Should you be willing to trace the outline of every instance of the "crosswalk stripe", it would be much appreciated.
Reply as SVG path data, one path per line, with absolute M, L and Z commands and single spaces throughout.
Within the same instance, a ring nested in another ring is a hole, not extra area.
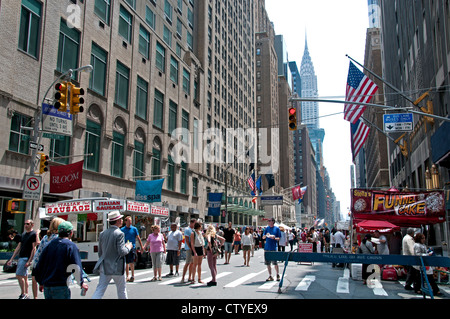
M 295 289 L 297 291 L 307 291 L 312 282 L 313 282 L 317 279 L 316 278 L 315 276 L 314 276 L 309 275 L 305 276 Z
M 349 280 L 350 276 L 349 269 L 344 269 L 343 277 L 339 277 L 338 280 L 336 291 L 338 293 L 343 293 L 347 294 L 350 293 L 349 288 Z
M 237 286 L 242 284 L 248 280 L 261 274 L 266 271 L 268 271 L 265 269 L 257 273 L 251 273 L 236 280 L 224 286 L 224 288 L 232 288 L 237 287 Z
M 277 281 L 269 281 L 271 282 L 267 282 L 262 285 L 258 287 L 258 289 L 263 290 L 268 290 L 272 289 L 275 285 L 279 285 L 279 282 Z M 288 276 L 286 275 L 283 277 L 285 278 Z
M 197 283 L 190 286 L 191 287 L 197 287 L 206 285 L 206 283 L 212 280 L 212 277 L 209 277 L 203 280 L 204 281 L 203 285 L 202 283 Z M 230 274 L 232 274 L 232 272 L 223 272 L 216 275 L 216 279 L 219 279 L 226 276 Z

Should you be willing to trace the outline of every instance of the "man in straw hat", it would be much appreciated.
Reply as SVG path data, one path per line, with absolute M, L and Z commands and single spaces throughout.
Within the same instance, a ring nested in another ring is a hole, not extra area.
M 101 233 L 99 237 L 99 259 L 94 268 L 94 273 L 99 273 L 100 275 L 99 281 L 95 292 L 92 298 L 95 299 L 101 299 L 103 296 L 111 279 L 115 280 L 114 281 L 117 289 L 118 299 L 127 299 L 125 268 L 125 256 L 129 253 L 132 248 L 132 244 L 130 243 L 125 244 L 125 238 L 124 234 L 120 229 L 123 223 L 122 216 L 119 211 L 111 211 L 108 215 L 109 228 Z

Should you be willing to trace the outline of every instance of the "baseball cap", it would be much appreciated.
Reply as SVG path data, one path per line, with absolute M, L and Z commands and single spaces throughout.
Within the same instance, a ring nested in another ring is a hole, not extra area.
M 58 227 L 58 232 L 64 232 L 68 233 L 73 230 L 73 224 L 67 221 L 63 221 Z

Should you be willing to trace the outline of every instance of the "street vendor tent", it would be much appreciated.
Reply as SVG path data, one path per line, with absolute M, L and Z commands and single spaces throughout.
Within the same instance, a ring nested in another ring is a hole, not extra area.
M 357 222 L 356 225 L 356 232 L 359 233 L 372 233 L 376 231 L 377 230 L 381 233 L 390 233 L 401 230 L 400 227 L 391 223 L 386 221 L 376 220 L 362 220 L 364 221 Z

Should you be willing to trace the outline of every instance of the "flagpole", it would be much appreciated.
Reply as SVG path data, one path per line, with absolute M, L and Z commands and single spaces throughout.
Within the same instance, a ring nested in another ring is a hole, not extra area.
M 395 107 L 376 104 L 359 102 L 350 101 L 334 100 L 323 99 L 309 98 L 291 98 L 290 100 L 294 101 L 309 102 L 314 102 L 335 103 L 346 104 L 363 105 L 372 107 L 376 107 L 391 110 L 397 110 L 395 111 L 402 110 L 402 109 L 412 113 L 428 117 L 430 117 L 438 119 L 445 121 L 450 122 L 450 118 L 443 117 L 436 115 L 413 110 L 409 107 L 400 107 L 402 108 Z
M 357 64 L 372 75 L 385 84 L 390 88 L 398 93 L 404 98 L 411 103 L 420 109 L 420 107 L 414 104 L 414 101 L 413 101 L 402 92 L 384 79 L 379 76 L 372 71 L 368 69 L 363 65 L 352 58 L 347 54 L 346 53 L 346 57 L 350 58 L 349 59 Z

